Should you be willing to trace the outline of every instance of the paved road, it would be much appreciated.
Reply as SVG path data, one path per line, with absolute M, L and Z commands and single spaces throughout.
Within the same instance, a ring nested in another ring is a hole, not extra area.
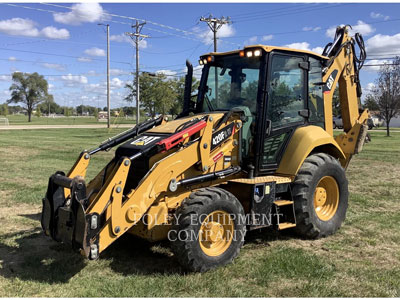
M 90 125 L 16 125 L 4 126 L 0 126 L 0 130 L 26 130 L 51 129 L 82 129 L 103 128 L 107 128 L 107 124 L 92 124 Z M 130 128 L 135 126 L 131 124 L 120 124 L 118 125 L 111 125 L 112 128 Z

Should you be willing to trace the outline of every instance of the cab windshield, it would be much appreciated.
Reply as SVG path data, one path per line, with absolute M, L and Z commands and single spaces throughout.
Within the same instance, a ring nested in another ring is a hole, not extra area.
M 235 107 L 247 107 L 250 113 L 255 116 L 256 114 L 257 93 L 260 71 L 260 57 L 241 57 L 237 54 L 223 57 L 215 56 L 215 61 L 208 64 L 203 72 L 203 76 L 207 76 L 207 78 L 203 78 L 204 85 L 200 94 L 199 104 L 201 112 L 219 111 L 220 110 L 228 111 Z

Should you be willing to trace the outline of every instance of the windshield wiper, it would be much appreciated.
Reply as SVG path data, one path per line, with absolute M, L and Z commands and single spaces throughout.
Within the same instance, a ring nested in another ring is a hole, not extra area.
M 205 92 L 204 94 L 204 98 L 206 101 L 208 107 L 210 111 L 214 111 L 215 110 L 210 100 L 209 99 L 207 94 Z

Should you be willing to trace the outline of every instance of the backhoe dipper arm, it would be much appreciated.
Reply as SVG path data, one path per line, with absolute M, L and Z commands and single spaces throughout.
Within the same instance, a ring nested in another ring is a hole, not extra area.
M 339 93 L 341 112 L 343 123 L 344 133 L 335 138 L 345 154 L 346 158 L 340 161 L 343 167 L 347 167 L 352 155 L 357 153 L 361 150 L 366 134 L 366 128 L 365 123 L 368 118 L 368 109 L 360 114 L 359 107 L 360 103 L 361 89 L 359 81 L 359 71 L 366 57 L 362 35 L 356 34 L 355 39 L 349 36 L 347 26 L 337 28 L 335 39 L 333 44 L 328 44 L 323 54 L 329 57 L 323 76 L 323 82 L 326 83 L 323 90 L 324 95 L 325 113 L 325 125 L 326 131 L 333 136 L 333 126 L 332 103 L 333 95 L 338 82 L 339 84 Z M 357 58 L 355 52 L 355 45 L 356 41 L 360 49 L 360 57 Z

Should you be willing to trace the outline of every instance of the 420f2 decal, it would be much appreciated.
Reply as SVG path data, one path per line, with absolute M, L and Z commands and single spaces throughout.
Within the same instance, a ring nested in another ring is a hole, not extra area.
M 221 144 L 232 135 L 234 126 L 234 123 L 232 123 L 227 126 L 216 132 L 212 135 L 211 148 L 211 150 L 215 149 L 217 147 Z

